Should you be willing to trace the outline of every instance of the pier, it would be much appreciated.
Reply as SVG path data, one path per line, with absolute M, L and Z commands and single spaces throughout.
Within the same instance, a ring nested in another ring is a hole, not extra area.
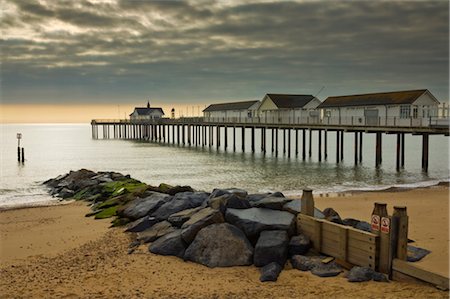
M 163 118 L 152 120 L 96 119 L 91 120 L 92 139 L 111 139 L 144 140 L 185 146 L 198 147 L 220 148 L 222 144 L 225 151 L 232 150 L 234 153 L 237 149 L 236 132 L 240 130 L 242 152 L 250 151 L 255 154 L 256 145 L 255 136 L 260 136 L 262 154 L 266 154 L 269 150 L 266 146 L 270 145 L 271 153 L 277 157 L 279 153 L 279 145 L 282 145 L 283 154 L 290 158 L 292 154 L 299 156 L 304 160 L 312 155 L 312 135 L 317 134 L 317 151 L 318 161 L 328 160 L 328 134 L 336 134 L 336 152 L 335 163 L 340 164 L 344 158 L 344 151 L 353 148 L 354 164 L 357 165 L 363 162 L 363 142 L 365 134 L 375 134 L 375 166 L 380 168 L 382 161 L 382 143 L 384 134 L 396 134 L 396 141 L 396 166 L 397 172 L 405 166 L 405 133 L 422 137 L 422 152 L 421 167 L 424 172 L 428 172 L 429 150 L 429 135 L 440 135 L 449 136 L 449 126 L 441 119 L 429 120 L 416 126 L 409 126 L 387 125 L 387 120 L 380 121 L 376 124 L 366 125 L 356 125 L 345 122 L 333 123 L 316 121 L 312 122 L 291 122 L 281 123 L 269 120 L 242 118 L 232 119 L 215 119 L 199 117 L 171 119 Z M 354 133 L 353 146 L 345 146 L 344 133 Z M 250 149 L 246 149 L 247 137 L 250 141 Z M 270 143 L 267 139 L 267 131 L 270 131 Z

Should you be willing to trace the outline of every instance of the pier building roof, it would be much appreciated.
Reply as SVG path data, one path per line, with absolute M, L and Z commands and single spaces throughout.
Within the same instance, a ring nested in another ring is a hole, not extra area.
M 426 89 L 421 89 L 419 90 L 413 90 L 390 92 L 373 93 L 353 95 L 337 96 L 328 97 L 327 99 L 318 106 L 318 108 L 344 107 L 353 106 L 385 105 L 399 105 L 412 104 L 420 97 L 425 93 L 429 96 L 438 104 L 440 102 Z
M 255 104 L 259 102 L 260 101 L 244 101 L 242 102 L 232 102 L 228 103 L 212 104 L 203 110 L 203 112 L 221 111 L 230 110 L 245 110 L 249 109 Z
M 284 94 L 267 94 L 266 96 L 270 98 L 275 105 L 280 109 L 302 108 L 312 101 L 312 100 L 317 99 L 312 95 L 306 95 Z

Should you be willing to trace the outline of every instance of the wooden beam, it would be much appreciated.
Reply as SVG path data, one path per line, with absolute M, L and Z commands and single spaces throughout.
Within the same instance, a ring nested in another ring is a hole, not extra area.
M 419 280 L 429 283 L 438 287 L 443 290 L 449 290 L 449 278 L 433 272 L 428 271 L 403 260 L 397 259 L 393 259 L 394 281 L 395 279 L 395 273 L 396 271 Z

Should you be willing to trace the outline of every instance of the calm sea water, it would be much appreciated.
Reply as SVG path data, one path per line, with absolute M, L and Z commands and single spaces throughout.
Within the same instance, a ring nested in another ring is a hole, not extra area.
M 335 133 L 329 133 L 328 142 L 328 161 L 317 162 L 317 135 L 313 135 L 312 157 L 304 161 L 293 153 L 290 158 L 282 153 L 282 133 L 279 134 L 279 157 L 275 157 L 270 151 L 270 132 L 267 133 L 268 154 L 264 155 L 260 152 L 260 141 L 256 138 L 257 150 L 256 154 L 224 151 L 223 146 L 219 149 L 200 148 L 143 142 L 118 140 L 92 140 L 90 125 L 82 124 L 38 124 L 14 125 L 1 125 L 1 158 L 0 207 L 47 202 L 52 200 L 40 183 L 47 179 L 69 171 L 84 168 L 100 171 L 117 171 L 154 185 L 164 182 L 169 184 L 190 185 L 197 189 L 209 191 L 214 188 L 238 187 L 254 192 L 281 191 L 289 195 L 301 194 L 301 190 L 306 187 L 313 188 L 316 193 L 340 192 L 347 190 L 374 190 L 397 186 L 413 187 L 430 185 L 449 180 L 449 138 L 442 136 L 430 136 L 430 157 L 428 174 L 421 172 L 421 137 L 406 135 L 406 148 L 405 169 L 400 172 L 395 172 L 395 135 L 383 135 L 383 165 L 380 169 L 375 169 L 375 135 L 364 134 L 363 165 L 353 166 L 353 133 L 345 133 L 345 148 L 344 163 L 335 164 Z M 16 161 L 17 142 L 16 135 L 20 131 L 23 135 L 22 143 L 26 152 L 26 160 L 24 166 Z M 241 148 L 239 135 L 237 137 L 237 149 Z M 250 151 L 250 143 L 245 148 Z

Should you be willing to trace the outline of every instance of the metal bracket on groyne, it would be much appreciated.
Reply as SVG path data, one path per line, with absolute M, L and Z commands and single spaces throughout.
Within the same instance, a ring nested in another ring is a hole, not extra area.
M 305 190 L 302 200 L 302 210 L 297 217 L 297 230 L 310 238 L 316 251 L 333 257 L 343 266 L 349 268 L 353 265 L 367 267 L 388 275 L 391 279 L 399 281 L 411 281 L 431 284 L 443 290 L 449 290 L 449 278 L 421 268 L 407 261 L 408 223 L 407 207 L 394 207 L 394 212 L 392 216 L 388 215 L 386 203 L 375 203 L 371 218 L 371 232 L 367 232 L 314 217 L 314 201 L 310 190 Z

